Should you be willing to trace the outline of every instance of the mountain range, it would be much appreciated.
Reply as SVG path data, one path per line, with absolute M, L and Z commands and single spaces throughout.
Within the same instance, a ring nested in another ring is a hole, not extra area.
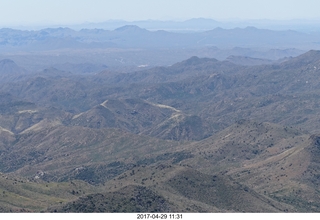
M 170 66 L 194 56 L 202 58 L 214 58 L 222 61 L 228 58 L 232 62 L 242 65 L 254 65 L 278 63 L 306 52 L 311 49 L 319 49 L 318 41 L 319 37 L 318 32 L 307 33 L 290 30 L 270 30 L 251 27 L 225 29 L 217 27 L 204 31 L 188 33 L 180 33 L 161 30 L 155 31 L 149 30 L 131 24 L 123 26 L 118 26 L 111 30 L 101 29 L 87 29 L 75 30 L 68 28 L 47 28 L 39 30 L 20 30 L 5 28 L 0 29 L 0 60 L 11 60 L 25 71 L 34 73 L 45 69 L 54 68 L 68 72 L 88 74 L 94 74 L 106 70 L 113 72 L 130 72 L 148 69 L 155 67 Z M 243 58 L 240 62 L 240 57 L 247 57 Z
M 26 31 L 4 28 L 0 30 L 0 48 L 4 51 L 42 51 L 60 49 L 64 49 L 123 48 L 141 48 L 145 49 L 149 48 L 153 49 L 164 48 L 196 48 L 208 46 L 218 46 L 224 48 L 237 47 L 252 48 L 256 47 L 273 48 L 282 47 L 280 48 L 315 49 L 319 48 L 319 33 L 315 32 L 311 33 L 304 33 L 290 30 L 280 31 L 275 31 L 264 29 L 258 29 L 254 27 L 227 29 L 219 28 L 219 27 L 206 31 L 191 33 L 178 33 L 160 30 L 158 31 L 150 31 L 135 25 L 126 25 L 113 30 L 97 29 L 83 29 L 76 31 L 69 28 L 49 28 L 36 31 Z
M 173 65 L 121 72 L 100 69 L 100 65 L 92 66 L 95 74 L 82 72 L 73 67 L 53 67 L 34 72 L 26 70 L 10 59 L 0 60 L 0 193 L 0 212 L 29 212 L 320 212 L 319 181 L 319 115 L 320 110 L 319 95 L 320 51 L 312 50 L 300 55 L 273 62 L 245 56 L 233 56 L 221 61 L 213 58 L 201 58 L 194 56 Z M 113 31 L 118 32 L 149 32 L 135 27 L 126 27 Z
M 97 23 L 89 22 L 84 23 L 80 24 L 75 24 L 63 25 L 64 27 L 68 27 L 76 30 L 87 29 L 100 29 L 113 30 L 119 27 L 130 25 L 135 25 L 148 30 L 163 30 L 175 32 L 188 33 L 210 30 L 219 27 L 227 29 L 238 28 L 236 27 L 244 28 L 249 26 L 253 26 L 261 29 L 282 30 L 294 30 L 308 33 L 313 32 L 319 31 L 318 19 L 304 19 L 282 20 L 269 20 L 265 19 L 253 20 L 229 20 L 221 21 L 215 20 L 208 18 L 200 18 L 194 18 L 187 20 L 174 21 L 172 20 L 140 20 L 136 21 L 114 20 L 109 20 L 102 22 Z M 17 26 L 18 29 L 29 30 L 37 30 L 45 28 L 48 28 L 48 26 L 41 26 Z M 58 28 L 62 26 L 57 24 L 58 25 L 49 25 L 50 28 Z

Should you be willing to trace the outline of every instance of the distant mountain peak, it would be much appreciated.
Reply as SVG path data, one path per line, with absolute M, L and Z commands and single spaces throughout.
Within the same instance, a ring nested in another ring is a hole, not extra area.
M 120 27 L 114 30 L 118 32 L 129 31 L 146 31 L 146 29 L 143 29 L 136 25 L 126 25 L 121 27 Z
M 197 56 L 193 56 L 188 59 L 190 61 L 195 61 L 201 59 Z
M 190 58 L 186 60 L 181 62 L 182 63 L 186 64 L 187 65 L 193 65 L 200 64 L 210 61 L 215 61 L 213 62 L 219 61 L 213 58 L 200 58 L 196 56 L 193 56 L 191 57 Z
M 4 60 L 0 60 L 0 65 L 8 65 L 8 64 L 12 65 L 16 65 L 14 61 L 10 59 L 2 59 Z
M 291 59 L 283 63 L 283 65 L 289 65 L 293 67 L 300 67 L 304 65 L 313 64 L 313 65 L 320 64 L 320 50 L 311 50 L 301 55 Z
M 13 60 L 9 59 L 2 59 L 4 60 L 0 60 L 0 74 L 12 74 L 21 73 L 25 73 L 25 70 L 17 65 Z
M 313 55 L 320 56 L 320 50 L 311 50 L 302 55 L 300 56 L 307 55 Z
M 297 58 L 304 59 L 311 61 L 316 61 L 320 60 L 320 50 L 311 50 L 307 52 L 297 57 Z

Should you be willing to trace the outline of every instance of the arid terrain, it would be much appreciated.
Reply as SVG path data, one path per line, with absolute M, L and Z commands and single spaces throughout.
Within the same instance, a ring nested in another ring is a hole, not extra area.
M 320 76 L 320 51 L 309 48 L 316 48 L 318 35 L 306 35 L 296 32 L 259 30 L 255 28 L 221 29 L 190 34 L 174 33 L 163 31 L 150 31 L 134 26 L 125 26 L 112 31 L 94 29 L 77 31 L 61 28 L 36 31 L 0 30 L 2 52 L 0 59 L 0 212 L 320 212 L 320 206 Z M 231 37 L 230 32 L 240 37 L 237 42 Z M 302 38 L 304 43 L 294 47 Z M 265 49 L 257 47 L 263 44 Z

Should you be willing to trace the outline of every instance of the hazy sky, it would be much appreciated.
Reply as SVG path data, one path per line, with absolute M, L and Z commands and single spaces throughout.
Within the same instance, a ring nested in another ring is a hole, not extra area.
M 101 22 L 112 19 L 122 19 L 127 21 L 153 19 L 164 20 L 183 20 L 202 17 L 215 19 L 220 21 L 228 19 L 267 19 L 278 20 L 301 19 L 320 19 L 320 0 L 0 0 L 0 26 L 60 24 L 73 24 L 87 22 Z

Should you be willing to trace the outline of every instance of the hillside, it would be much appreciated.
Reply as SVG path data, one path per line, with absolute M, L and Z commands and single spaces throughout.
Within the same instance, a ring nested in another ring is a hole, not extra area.
M 28 71 L 21 67 L 16 64 L 13 60 L 9 59 L 4 59 L 0 60 L 0 85 L 14 80 L 19 80 L 24 77 L 28 74 Z
M 21 78 L 8 78 L 8 82 L 0 87 L 0 170 L 3 174 L 0 180 L 0 187 L 5 192 L 0 199 L 1 211 L 44 212 L 319 212 L 320 207 L 319 182 L 319 122 L 320 51 L 310 51 L 295 58 L 288 58 L 280 62 L 258 65 L 261 60 L 233 57 L 234 63 L 217 59 L 193 57 L 170 66 L 145 69 L 139 71 L 123 72 L 103 71 L 98 74 L 73 73 L 51 68 L 27 74 L 20 73 Z M 133 27 L 125 27 L 115 32 L 132 32 L 148 34 L 148 31 Z M 48 201 L 41 204 L 42 199 Z
M 181 111 L 170 106 L 152 103 L 139 99 L 127 99 L 123 100 L 107 100 L 87 111 L 74 116 L 73 117 L 69 125 L 96 128 L 119 128 L 125 131 L 138 134 L 145 134 L 163 139 L 178 140 L 193 140 L 202 139 L 205 134 L 201 118 L 193 115 L 187 115 L 182 112 Z
M 79 197 L 79 195 L 84 195 L 98 192 L 99 189 L 81 181 L 75 181 L 60 183 L 49 182 L 39 181 L 35 181 L 25 178 L 10 175 L 1 173 L 0 180 L 0 188 L 1 192 L 0 199 L 0 213 L 19 212 L 41 212 L 46 211 L 48 206 L 55 206 L 63 204 L 73 200 Z
M 317 188 L 317 136 L 311 136 L 295 129 L 268 123 L 258 123 L 250 121 L 241 121 L 208 138 L 197 142 L 180 144 L 173 147 L 174 142 L 161 143 L 150 140 L 143 141 L 136 136 L 129 135 L 125 143 L 123 133 L 113 130 L 111 134 L 103 133 L 99 130 L 92 130 L 85 129 L 83 134 L 79 129 L 56 128 L 51 131 L 46 131 L 47 137 L 40 133 L 41 139 L 34 135 L 29 134 L 27 138 L 22 136 L 14 146 L 19 152 L 13 152 L 2 158 L 2 167 L 10 167 L 10 162 L 9 158 L 13 155 L 29 155 L 28 158 L 15 158 L 15 165 L 19 161 L 26 161 L 29 165 L 20 164 L 21 168 L 11 166 L 12 171 L 16 174 L 25 175 L 32 179 L 42 179 L 48 181 L 63 181 L 75 179 L 83 180 L 93 184 L 103 183 L 103 187 L 99 189 L 99 194 L 95 194 L 82 198 L 76 202 L 53 208 L 48 211 L 66 212 L 70 211 L 95 212 L 112 212 L 116 210 L 123 212 L 139 211 L 174 210 L 196 212 L 297 212 L 319 211 L 319 203 L 317 191 L 313 190 Z M 27 146 L 29 140 L 40 140 L 36 152 L 20 146 Z M 138 205 L 130 198 L 137 194 L 146 199 L 138 202 L 144 209 L 132 209 Z M 82 139 L 76 141 L 66 137 L 72 137 L 75 131 Z M 117 209 L 114 203 L 103 203 L 110 200 L 121 201 Z M 47 141 L 50 136 L 60 138 L 53 141 Z
M 86 210 L 90 209 L 94 212 L 131 212 L 158 212 L 162 210 L 166 212 L 172 211 L 185 212 L 256 212 L 257 209 L 263 212 L 280 212 L 292 207 L 279 203 L 269 198 L 262 196 L 231 180 L 220 175 L 208 175 L 202 174 L 192 169 L 178 166 L 159 165 L 146 168 L 141 167 L 136 168 L 129 173 L 127 172 L 116 179 L 106 183 L 106 187 L 109 187 L 110 192 L 102 195 L 98 194 L 88 196 L 80 199 L 74 203 L 70 203 L 58 210 L 64 212 L 76 211 L 77 209 Z M 108 201 L 120 201 L 115 203 L 111 203 Z
M 53 209 L 52 207 L 49 211 L 54 212 L 91 213 L 94 212 L 113 213 L 111 212 L 125 213 L 154 212 L 160 212 L 165 213 L 179 211 L 172 204 L 168 203 L 165 199 L 146 187 L 130 185 L 122 188 L 118 191 L 101 194 L 93 194 L 86 197 L 83 197 L 76 201 L 68 204 L 64 206 Z
M 247 121 L 241 121 L 236 124 L 227 128 L 211 137 L 190 146 L 196 148 L 195 157 L 186 160 L 181 164 L 189 165 L 205 173 L 219 173 L 229 176 L 261 194 L 266 195 L 280 202 L 294 206 L 296 211 L 315 211 L 319 209 L 319 195 L 317 191 L 318 183 L 317 162 L 317 136 L 305 134 L 298 130 L 267 123 L 259 123 Z
M 263 29 L 259 29 L 252 27 L 227 29 L 219 28 L 215 28 L 208 31 L 204 31 L 187 33 L 180 33 L 165 31 L 150 31 L 135 25 L 126 25 L 113 30 L 93 29 L 85 29 L 78 31 L 73 30 L 69 28 L 49 28 L 36 31 L 26 31 L 4 28 L 0 30 L 1 48 L 6 51 L 15 51 L 22 48 L 26 51 L 41 51 L 63 49 L 107 48 L 186 48 L 203 47 L 209 45 L 219 45 L 223 47 L 239 47 L 243 46 L 251 48 L 258 47 L 262 45 L 275 48 L 278 47 L 292 48 L 298 46 L 301 48 L 318 48 L 317 44 L 318 32 L 308 34 L 290 30 L 282 31 L 275 31 Z

